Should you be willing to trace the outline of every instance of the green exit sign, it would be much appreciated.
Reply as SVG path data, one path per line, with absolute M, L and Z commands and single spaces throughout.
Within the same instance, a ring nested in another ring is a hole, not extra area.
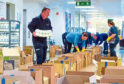
M 76 2 L 76 6 L 91 6 L 91 2 Z

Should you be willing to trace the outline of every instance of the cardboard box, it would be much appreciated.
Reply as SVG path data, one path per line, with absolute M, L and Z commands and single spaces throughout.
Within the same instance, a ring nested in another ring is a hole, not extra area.
M 20 71 L 27 71 L 31 73 L 30 76 L 31 74 L 31 76 L 34 80 L 35 84 L 42 84 L 43 74 L 42 73 L 42 69 L 41 68 L 37 68 L 37 69 L 32 67 L 31 69 L 27 68 L 29 69 L 24 69 Z M 32 68 L 33 71 L 31 71 Z
M 2 75 L 5 79 L 5 77 L 8 78 L 21 81 L 21 84 L 30 84 L 36 81 L 38 79 L 37 77 L 35 81 L 31 76 L 31 72 L 26 70 L 24 71 L 8 70 L 10 71 L 4 71 L 4 74 Z M 36 76 L 43 76 L 42 75 L 42 73 L 41 75 L 42 71 L 38 71 Z M 41 79 L 39 80 L 41 81 Z M 10 82 L 9 84 L 11 84 Z M 39 83 L 41 84 L 43 83 Z M 39 78 L 40 78 L 41 77 L 39 77 Z
M 79 70 L 84 67 L 84 53 L 80 52 L 77 53 L 75 53 L 65 54 L 62 56 L 70 58 L 74 60 L 74 66 L 75 64 L 76 63 L 76 70 Z M 73 68 L 73 67 L 72 66 L 72 68 Z M 74 68 L 75 68 L 75 67 L 74 67 Z
M 11 70 L 13 68 L 14 69 L 19 68 L 20 62 L 20 52 L 18 48 L 3 48 L 2 51 L 3 55 L 3 59 L 4 63 L 3 61 L 4 69 L 5 70 Z M 11 66 L 12 64 L 12 68 Z
M 20 64 L 20 60 L 7 60 L 3 62 L 4 68 L 4 70 L 10 70 L 14 69 L 19 68 Z
M 13 70 L 14 68 L 13 64 L 12 63 L 4 62 L 4 64 L 3 69 L 6 70 Z
M 66 72 L 70 75 L 67 75 L 57 79 L 57 84 L 85 84 L 85 82 L 89 82 L 89 76 L 90 78 L 93 74 L 92 71 L 89 75 L 88 72 Z
M 19 52 L 18 48 L 3 48 L 2 51 L 4 57 L 8 57 L 7 56 L 11 57 L 12 55 L 12 57 L 15 56 L 20 56 L 20 50 Z
M 77 71 L 68 71 L 67 70 L 66 75 L 83 75 L 90 76 L 94 75 L 94 72 L 89 72 Z
M 32 63 L 21 65 L 19 66 L 19 70 L 29 69 L 28 68 L 29 66 L 33 66 L 33 61 Z
M 0 74 L 4 73 L 3 72 L 3 59 L 2 52 L 0 52 Z
M 28 64 L 32 63 L 33 61 L 33 55 L 29 54 L 26 55 L 24 51 L 21 51 L 20 63 L 21 65 Z
M 109 83 L 122 83 L 123 84 L 124 82 L 124 76 L 120 75 L 122 76 L 118 75 L 114 75 L 112 76 L 103 76 L 100 81 L 100 84 L 102 83 L 106 83 L 104 84 Z
M 43 77 L 43 84 L 51 84 L 49 82 L 49 78 L 47 77 Z
M 62 53 L 62 50 L 58 50 L 58 53 L 57 50 L 58 49 L 62 49 L 57 45 L 52 45 L 54 46 L 50 46 L 50 57 L 55 57 L 57 55 L 55 54 L 59 54 L 58 55 Z
M 5 80 L 5 84 L 14 84 L 12 83 L 17 84 L 17 80 L 18 82 L 18 84 L 28 84 L 25 79 L 25 76 L 3 76 Z M 0 84 L 4 84 L 4 82 L 2 82 Z M 2 81 L 2 79 L 0 80 Z
M 112 60 L 117 61 L 119 59 L 116 57 L 100 57 L 98 61 L 105 60 Z
M 28 55 L 27 57 L 26 55 L 25 64 L 32 63 L 33 61 L 33 56 L 32 55 Z
M 30 66 L 29 69 L 33 68 L 34 69 L 42 69 L 43 75 L 44 76 L 49 78 L 50 80 L 50 84 L 55 84 L 56 80 L 55 82 L 55 70 L 53 65 L 41 65 L 43 66 L 37 65 L 33 65 L 35 66 Z
M 32 55 L 33 57 L 33 46 L 24 46 L 24 51 L 25 55 Z
M 87 76 L 73 75 L 67 75 L 63 77 L 57 79 L 57 84 L 84 84 L 85 82 L 89 82 L 89 77 Z
M 108 66 L 119 66 L 117 65 L 121 66 L 121 59 L 119 59 L 116 57 L 101 57 L 100 60 L 102 60 L 98 62 L 98 66 L 97 75 L 100 75 L 98 76 L 103 75 L 105 74 L 105 68 Z
M 124 67 L 116 66 L 108 66 L 105 70 L 105 75 L 124 75 Z
M 98 62 L 98 67 L 97 74 L 98 76 L 103 75 L 104 75 L 105 71 L 105 66 L 116 66 L 117 65 L 116 62 Z
M 92 65 L 92 53 L 88 51 L 83 52 L 85 53 L 84 62 L 84 66 L 86 67 L 90 65 L 91 63 Z

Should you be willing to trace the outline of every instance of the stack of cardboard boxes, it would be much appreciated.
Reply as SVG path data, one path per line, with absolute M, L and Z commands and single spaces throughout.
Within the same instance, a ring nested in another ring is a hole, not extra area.
M 123 84 L 124 82 L 124 67 L 120 66 L 122 67 L 118 66 L 111 66 L 110 68 L 110 66 L 106 68 L 105 71 L 105 75 L 103 75 L 100 81 L 102 83 L 118 83 L 121 84 L 119 83 Z
M 4 73 L 3 72 L 3 57 L 2 52 L 2 48 L 0 48 L 0 74 Z
M 101 53 L 99 52 L 100 53 L 94 51 L 101 51 L 101 48 L 97 47 L 98 48 L 94 47 L 93 49 L 87 49 L 85 50 L 87 51 L 83 52 L 70 53 L 62 55 L 62 57 L 60 57 L 55 60 L 54 61 L 53 63 L 55 67 L 55 71 L 59 74 L 61 75 L 65 75 L 66 73 L 66 71 L 78 71 L 86 67 L 87 67 L 92 64 L 92 59 L 94 59 L 95 55 L 97 55 Z
M 20 62 L 20 53 L 17 48 L 4 48 L 2 49 L 3 57 L 3 62 L 4 68 L 3 66 L 4 70 L 10 70 L 14 69 L 19 68 Z
M 20 69 L 23 68 L 25 68 L 31 65 L 33 65 L 33 47 L 31 46 L 25 46 L 24 49 L 24 51 L 20 51 Z
M 98 65 L 97 74 L 98 76 L 106 74 L 105 73 L 105 68 L 108 66 L 121 66 L 121 59 L 119 59 L 116 57 L 100 57 L 99 62 L 98 60 Z

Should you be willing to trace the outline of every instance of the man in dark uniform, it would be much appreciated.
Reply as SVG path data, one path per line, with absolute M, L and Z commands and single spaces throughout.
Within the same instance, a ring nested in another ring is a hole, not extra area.
M 100 33 L 102 34 L 96 33 L 98 34 L 94 35 L 94 37 L 93 37 L 95 41 L 95 46 L 98 45 L 98 46 L 102 44 L 104 42 L 103 46 L 104 46 L 103 54 L 106 55 L 108 54 L 108 44 L 106 40 L 107 40 L 108 36 L 108 34 L 106 33 Z
M 52 30 L 51 23 L 48 17 L 50 12 L 50 9 L 48 8 L 43 8 L 42 11 L 42 13 L 38 16 L 32 19 L 33 20 L 29 23 L 28 27 L 31 33 L 32 33 L 32 37 L 33 43 L 35 50 L 37 58 L 37 64 L 43 64 L 41 63 L 45 62 L 47 53 L 47 38 L 45 37 L 39 37 L 37 36 L 35 31 L 36 29 L 43 30 Z
M 66 32 L 62 34 L 62 40 L 64 45 L 65 51 L 64 49 L 64 53 L 67 53 L 68 45 L 67 47 L 66 37 L 69 32 Z

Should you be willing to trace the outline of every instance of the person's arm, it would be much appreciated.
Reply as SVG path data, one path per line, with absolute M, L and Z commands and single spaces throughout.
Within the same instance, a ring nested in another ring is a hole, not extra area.
M 78 53 L 80 51 L 78 45 L 78 35 L 76 35 L 74 41 L 74 45 Z
M 34 37 L 38 37 L 37 36 L 35 32 L 35 31 L 37 24 L 37 20 L 38 19 L 34 18 L 32 20 L 28 25 L 28 27 L 30 31 L 33 35 Z
M 115 29 L 111 29 L 112 35 L 107 38 L 107 44 L 111 39 L 115 38 L 116 34 L 117 31 Z
M 103 37 L 100 35 L 99 40 L 101 42 L 97 44 L 100 45 L 103 43 Z
M 38 19 L 34 18 L 32 20 L 28 25 L 28 27 L 31 33 L 33 33 L 35 31 L 37 24 L 37 20 Z
M 116 34 L 113 34 L 109 37 L 114 38 L 115 38 Z
M 86 44 L 86 40 L 83 40 L 82 43 L 82 52 L 86 51 L 85 50 Z
M 95 39 L 95 46 L 98 45 L 98 39 Z

